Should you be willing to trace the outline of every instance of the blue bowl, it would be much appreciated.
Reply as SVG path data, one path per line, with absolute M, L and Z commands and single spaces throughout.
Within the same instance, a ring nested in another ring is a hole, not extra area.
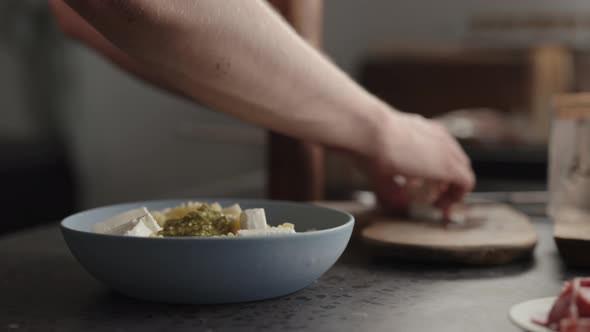
M 186 200 L 150 201 L 109 206 L 86 211 L 71 216 L 61 221 L 61 229 L 66 242 L 74 256 L 89 273 L 117 291 L 132 297 L 158 302 L 203 304 L 208 303 L 228 303 L 261 300 L 285 295 L 306 287 L 328 270 L 342 254 L 350 238 L 355 220 L 350 214 L 336 210 L 307 204 L 258 200 L 228 200 L 194 199 L 198 201 L 209 202 L 217 201 L 226 206 L 237 202 L 244 208 L 264 208 L 270 225 L 276 225 L 286 222 L 293 223 L 299 233 L 264 237 L 196 238 L 173 237 L 169 238 L 144 238 L 97 234 L 92 232 L 93 225 L 125 211 L 144 206 L 151 210 L 160 210 L 178 205 Z

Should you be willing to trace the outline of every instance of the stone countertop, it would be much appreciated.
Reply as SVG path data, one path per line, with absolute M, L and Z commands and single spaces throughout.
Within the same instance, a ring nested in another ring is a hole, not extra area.
M 125 297 L 110 290 L 86 273 L 69 252 L 56 224 L 0 237 L 0 331 L 211 331 L 284 331 L 289 330 L 328 331 L 519 331 L 507 318 L 508 311 L 513 304 L 530 299 L 556 295 L 563 280 L 589 272 L 568 270 L 561 263 L 551 236 L 551 225 L 545 218 L 536 218 L 533 222 L 540 236 L 540 242 L 535 251 L 534 259 L 504 266 L 479 268 L 469 267 L 414 264 L 371 257 L 365 254 L 361 244 L 352 242 L 336 265 L 317 281 L 302 291 L 280 298 L 260 302 L 226 305 L 172 305 L 144 302 Z

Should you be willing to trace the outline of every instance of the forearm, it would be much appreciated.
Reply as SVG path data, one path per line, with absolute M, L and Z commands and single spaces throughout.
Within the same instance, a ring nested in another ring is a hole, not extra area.
M 124 17 L 120 17 L 117 25 L 112 19 L 107 22 L 95 13 L 87 16 L 113 42 L 153 70 L 158 70 L 160 77 L 167 76 L 168 83 L 196 100 L 250 122 L 302 139 L 353 150 L 359 153 L 368 153 L 377 132 L 388 115 L 388 108 L 367 93 L 298 36 L 263 1 L 223 0 L 201 0 L 197 1 L 182 1 L 152 2 L 154 13 L 147 12 L 126 14 L 147 16 L 147 20 L 157 20 L 151 31 L 148 24 L 134 23 Z M 154 38 L 129 41 L 140 32 Z M 151 46 L 166 51 L 145 53 Z M 121 29 L 120 24 L 127 24 L 127 29 Z M 178 11 L 191 14 L 179 16 Z
M 473 188 L 474 177 L 469 160 L 456 141 L 443 127 L 423 118 L 396 112 L 366 92 L 302 40 L 261 0 L 65 0 L 85 19 L 81 19 L 61 0 L 48 0 L 61 23 L 73 23 L 70 33 L 99 50 L 114 62 L 155 83 L 245 120 L 300 139 L 344 149 L 369 158 L 362 158 L 383 203 L 395 207 L 395 191 L 401 189 L 394 186 L 392 177 L 396 175 L 438 183 L 440 191 L 436 204 L 445 210 Z M 82 30 L 75 27 L 89 24 L 94 28 Z
M 279 19 L 270 14 L 258 20 L 267 19 L 268 29 L 241 34 L 238 30 L 248 30 L 237 21 L 235 27 L 223 25 L 224 39 L 210 43 L 209 54 L 198 61 L 192 62 L 196 65 L 185 78 L 186 93 L 199 100 L 242 119 L 301 139 L 354 150 L 368 152 L 367 146 L 372 146 L 373 137 L 389 111 L 386 106 L 367 93 L 318 52 L 307 45 L 298 37 Z M 230 42 L 237 38 L 245 44 Z M 203 52 L 198 47 L 194 52 Z
M 221 93 L 219 100 L 209 100 L 236 116 L 300 138 L 343 147 L 350 147 L 356 144 L 348 141 L 353 132 L 362 145 L 363 125 L 370 126 L 372 117 L 369 113 L 377 111 L 372 98 L 315 50 L 298 37 L 267 5 L 259 1 L 236 1 L 215 2 L 213 6 L 242 6 L 243 16 L 220 15 L 212 25 L 199 30 L 205 35 L 218 37 L 208 42 L 206 54 L 200 61 L 186 61 L 196 65 L 194 81 Z M 191 90 L 197 99 L 203 100 L 210 95 L 198 87 Z M 198 54 L 203 51 L 196 43 L 193 53 Z M 206 40 L 207 36 L 202 36 L 201 40 Z

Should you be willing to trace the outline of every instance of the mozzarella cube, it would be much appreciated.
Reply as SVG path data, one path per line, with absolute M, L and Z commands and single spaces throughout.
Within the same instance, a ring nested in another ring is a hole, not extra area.
M 233 204 L 233 205 L 226 207 L 222 209 L 222 213 L 226 215 L 235 216 L 239 216 L 242 212 L 242 210 L 239 204 Z
M 154 233 L 146 224 L 146 218 L 142 216 L 137 222 L 134 227 L 127 231 L 124 235 L 128 236 L 145 237 L 149 237 L 153 235 Z
M 108 234 L 121 235 L 132 228 L 136 224 L 132 222 L 140 218 L 149 214 L 149 213 L 146 207 L 142 207 L 137 209 L 136 209 L 125 212 L 115 216 L 103 222 L 94 225 L 94 231 L 97 233 Z
M 247 209 L 243 211 L 240 215 L 240 227 L 242 230 L 247 229 L 247 230 L 258 229 L 267 229 L 267 224 L 264 209 L 260 208 L 255 209 Z
M 142 208 L 131 210 L 116 216 L 104 222 L 96 224 L 94 227 L 95 232 L 105 234 L 117 235 L 142 234 L 147 233 L 142 228 L 147 228 L 151 234 L 155 234 L 162 229 L 154 218 L 144 206 Z
M 241 237 L 258 236 L 279 235 L 292 234 L 296 233 L 293 228 L 281 227 L 272 227 L 265 229 L 242 229 L 237 232 L 237 236 Z

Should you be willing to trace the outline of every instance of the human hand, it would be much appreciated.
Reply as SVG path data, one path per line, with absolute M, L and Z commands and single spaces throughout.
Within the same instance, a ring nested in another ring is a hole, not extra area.
M 471 166 L 470 161 L 457 142 L 444 127 L 437 123 L 419 116 L 398 112 L 392 112 L 389 118 L 380 129 L 381 133 L 379 143 L 372 156 L 364 160 L 368 171 L 369 178 L 381 204 L 386 210 L 401 211 L 406 210 L 412 202 L 418 199 L 431 203 L 443 210 L 446 218 L 452 205 L 461 201 L 465 194 L 471 191 L 475 184 L 475 178 Z
M 403 186 L 393 181 L 393 176 L 403 176 L 411 183 L 421 182 L 435 185 L 435 204 L 445 210 L 474 187 L 474 178 L 469 161 L 457 143 L 443 127 L 423 118 L 393 111 L 390 107 L 378 101 L 300 39 L 261 2 L 235 1 L 174 1 L 140 0 L 118 1 L 50 0 L 50 4 L 62 28 L 71 36 L 77 38 L 133 74 L 162 87 L 249 122 L 299 139 L 349 151 L 362 156 L 371 179 L 383 205 L 390 208 L 407 206 L 411 186 Z

